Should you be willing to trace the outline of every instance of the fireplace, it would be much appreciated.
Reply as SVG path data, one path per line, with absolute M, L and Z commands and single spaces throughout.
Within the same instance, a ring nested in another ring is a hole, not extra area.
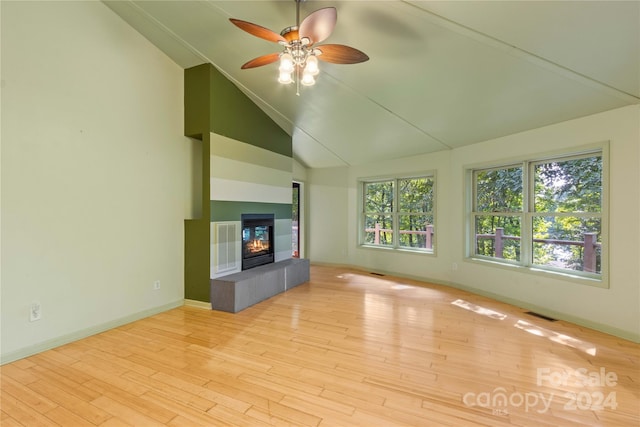
M 242 270 L 246 270 L 252 268 L 265 264 L 274 263 L 274 214 L 242 214 L 241 218 L 242 224 Z

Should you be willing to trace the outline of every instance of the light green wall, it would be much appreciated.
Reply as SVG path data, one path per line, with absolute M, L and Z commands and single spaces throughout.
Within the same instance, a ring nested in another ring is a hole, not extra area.
M 183 219 L 191 215 L 192 203 L 189 187 L 190 141 L 183 136 L 183 70 L 100 2 L 2 2 L 2 12 L 2 205 L 1 340 L 2 362 L 13 360 L 183 303 Z M 34 301 L 41 302 L 42 320 L 29 323 L 29 305 Z M 152 284 L 161 281 L 161 289 L 154 292 Z
M 490 296 L 560 318 L 633 340 L 640 341 L 640 222 L 640 187 L 631 185 L 640 179 L 640 106 L 630 106 L 449 151 L 345 168 L 309 171 L 310 227 L 309 245 L 311 261 L 353 265 L 374 271 L 383 271 L 455 286 Z M 464 257 L 465 238 L 464 168 L 470 165 L 539 155 L 559 150 L 565 150 L 610 140 L 610 196 L 609 229 L 610 289 L 605 289 L 584 284 L 558 276 L 534 274 L 514 269 L 505 269 L 467 261 Z M 435 256 L 361 248 L 358 244 L 358 199 L 357 182 L 359 178 L 407 173 L 435 170 L 437 182 L 436 232 L 437 238 L 437 252 Z
M 308 199 L 307 223 L 308 237 L 308 256 L 311 260 L 325 263 L 350 264 L 350 254 L 353 248 L 348 245 L 349 240 L 348 217 L 349 196 L 348 187 L 348 167 L 343 167 L 311 169 L 308 172 L 308 183 L 307 187 Z
M 564 279 L 558 275 L 552 277 L 523 273 L 466 262 L 458 262 L 459 269 L 451 274 L 452 282 L 517 301 L 522 301 L 524 305 L 547 314 L 635 340 L 640 340 L 640 248 L 635 244 L 640 233 L 640 189 L 630 187 L 629 182 L 637 182 L 640 166 L 638 153 L 640 149 L 640 123 L 637 119 L 638 106 L 631 106 L 490 141 L 453 152 L 451 163 L 452 189 L 463 188 L 463 170 L 466 165 L 501 159 L 556 152 L 599 142 L 609 141 L 609 254 L 609 290 Z M 452 219 L 451 239 L 455 242 L 463 242 L 462 226 L 464 207 L 462 198 L 454 198 L 451 205 Z M 462 261 L 462 250 L 458 244 L 453 252 L 453 261 Z

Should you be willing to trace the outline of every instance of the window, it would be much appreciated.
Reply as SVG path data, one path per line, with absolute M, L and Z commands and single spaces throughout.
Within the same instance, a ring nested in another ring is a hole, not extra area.
M 529 161 L 500 167 L 471 170 L 472 193 L 470 252 L 472 257 L 544 270 L 600 279 L 602 275 L 603 253 L 603 160 L 602 151 L 592 153 L 541 160 Z
M 477 170 L 473 172 L 475 193 L 474 223 L 475 227 L 475 255 L 498 258 L 519 263 L 521 254 L 521 226 L 523 218 L 523 193 L 522 166 L 510 166 L 497 169 Z
M 362 231 L 361 244 L 375 246 L 433 252 L 434 246 L 434 176 L 422 176 L 420 177 L 406 177 L 362 182 L 363 205 L 362 214 Z

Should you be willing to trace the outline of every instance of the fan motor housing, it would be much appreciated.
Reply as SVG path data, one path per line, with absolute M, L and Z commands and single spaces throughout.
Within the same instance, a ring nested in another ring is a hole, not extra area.
M 290 43 L 294 40 L 298 40 L 299 38 L 298 26 L 291 26 L 282 30 L 280 34 L 282 36 Z

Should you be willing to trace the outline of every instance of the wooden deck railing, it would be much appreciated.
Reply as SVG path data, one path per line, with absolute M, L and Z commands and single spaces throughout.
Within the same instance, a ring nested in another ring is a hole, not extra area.
M 426 235 L 425 249 L 433 249 L 433 225 L 426 225 L 425 230 L 400 230 L 399 233 L 401 234 L 405 234 Z M 393 229 L 382 229 L 380 223 L 376 223 L 374 228 L 366 228 L 365 231 L 374 233 L 374 244 L 379 245 L 380 243 L 380 233 L 385 232 L 393 232 Z
M 601 246 L 597 241 L 597 232 L 590 232 L 588 233 L 583 233 L 583 241 L 573 241 L 553 239 L 538 239 L 534 238 L 533 242 L 572 246 L 581 246 L 584 248 L 583 253 L 583 271 L 588 272 L 596 272 L 597 256 L 597 248 Z M 504 240 L 520 240 L 520 236 L 514 236 L 504 235 L 504 228 L 497 227 L 494 234 L 477 234 L 476 239 L 491 239 L 495 240 L 494 249 L 496 258 L 503 258 Z
M 601 245 L 597 240 L 597 233 L 593 232 L 583 233 L 583 241 L 573 241 L 554 239 L 533 239 L 534 242 L 561 245 L 583 246 L 583 271 L 596 273 L 597 264 L 597 250 Z M 495 240 L 494 249 L 496 258 L 503 258 L 504 244 L 504 240 L 520 240 L 520 236 L 514 236 L 504 235 L 504 229 L 497 227 L 495 234 L 477 234 L 476 239 L 491 239 Z M 425 230 L 400 230 L 399 234 L 405 234 L 426 235 L 425 249 L 433 249 L 433 225 L 427 225 Z M 381 228 L 381 224 L 376 223 L 374 228 L 366 228 L 365 231 L 374 233 L 374 245 L 380 245 L 380 233 L 387 232 L 393 232 L 393 229 L 385 229 Z

